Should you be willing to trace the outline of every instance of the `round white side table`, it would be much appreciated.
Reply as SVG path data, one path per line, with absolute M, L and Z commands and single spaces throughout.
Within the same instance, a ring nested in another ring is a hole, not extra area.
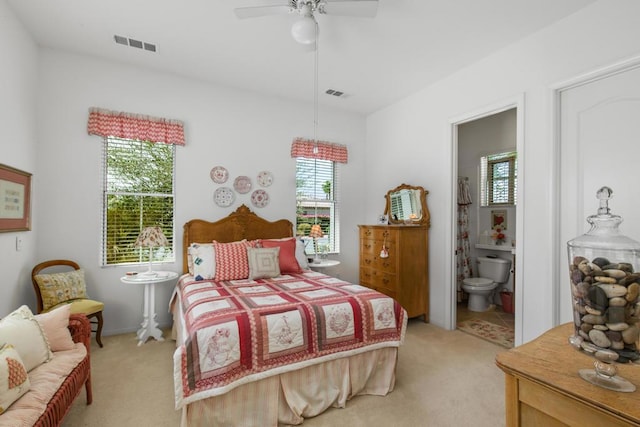
M 162 331 L 158 327 L 156 320 L 155 303 L 155 285 L 158 283 L 165 283 L 173 280 L 178 277 L 178 273 L 170 271 L 154 271 L 155 276 L 146 276 L 142 274 L 136 275 L 127 275 L 120 278 L 121 282 L 128 284 L 144 284 L 144 304 L 143 321 L 140 328 L 137 332 L 138 346 L 143 345 L 151 336 L 158 341 L 163 341 Z
M 308 264 L 310 269 L 315 270 L 317 269 L 320 270 L 327 268 L 334 267 L 340 264 L 340 261 L 336 260 L 322 260 L 319 262 L 311 262 Z

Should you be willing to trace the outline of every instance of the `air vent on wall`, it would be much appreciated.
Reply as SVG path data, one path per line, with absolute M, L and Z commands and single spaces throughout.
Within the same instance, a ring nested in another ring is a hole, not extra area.
M 156 45 L 149 43 L 130 38 L 125 37 L 117 35 L 114 35 L 114 39 L 116 43 L 128 46 L 146 50 L 152 52 L 156 52 Z
M 326 94 L 338 97 L 340 97 L 344 95 L 344 92 L 336 90 L 331 89 L 327 89 L 325 92 Z

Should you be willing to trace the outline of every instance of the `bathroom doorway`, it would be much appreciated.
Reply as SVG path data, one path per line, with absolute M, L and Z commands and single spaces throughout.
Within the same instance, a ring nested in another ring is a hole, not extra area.
M 468 327 L 470 323 L 482 330 L 482 323 L 488 328 L 495 327 L 510 336 L 511 341 L 516 342 L 519 303 L 517 269 L 517 230 L 521 229 L 518 212 L 517 188 L 522 183 L 520 154 L 522 143 L 521 122 L 522 99 L 468 115 L 452 122 L 454 187 L 452 215 L 453 241 L 451 293 L 451 327 L 473 333 Z M 505 282 L 499 283 L 487 297 L 489 308 L 485 311 L 473 311 L 468 308 L 468 293 L 462 289 L 462 277 L 478 277 L 476 261 L 478 257 L 500 258 L 511 261 L 511 272 Z M 517 171 L 514 199 L 501 206 L 481 206 L 481 196 L 487 198 L 486 194 L 481 194 L 481 182 L 487 178 L 487 158 L 491 160 L 493 155 L 512 155 L 516 161 L 509 166 Z M 465 191 L 465 183 L 468 187 L 468 193 L 459 200 L 456 196 Z M 466 225 L 468 231 L 459 233 L 458 224 Z M 466 243 L 460 236 L 465 234 L 469 237 Z

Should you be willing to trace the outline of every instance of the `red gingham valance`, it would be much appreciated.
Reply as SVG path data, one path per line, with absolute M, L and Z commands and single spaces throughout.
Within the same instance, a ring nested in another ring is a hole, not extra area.
M 88 133 L 91 135 L 96 135 L 104 137 L 115 137 L 120 138 L 180 145 L 185 145 L 183 123 L 180 121 L 141 115 L 123 112 L 112 111 L 96 108 L 90 108 L 88 122 Z
M 348 163 L 348 151 L 345 145 L 323 141 L 317 141 L 300 138 L 299 137 L 294 139 L 291 146 L 291 157 L 303 157 L 313 159 L 329 160 L 341 163 Z

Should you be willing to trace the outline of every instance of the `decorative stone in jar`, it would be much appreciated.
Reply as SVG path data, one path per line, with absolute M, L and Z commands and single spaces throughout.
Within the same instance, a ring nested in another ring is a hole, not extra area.
M 638 300 L 640 289 L 640 243 L 621 234 L 619 228 L 622 218 L 609 212 L 608 202 L 612 195 L 612 189 L 603 186 L 596 194 L 600 204 L 597 215 L 588 216 L 587 221 L 591 226 L 588 232 L 568 242 L 569 268 L 575 332 L 569 340 L 572 345 L 595 358 L 594 369 L 582 369 L 578 372 L 582 378 L 592 383 L 611 390 L 628 392 L 635 391 L 635 386 L 616 374 L 615 363 L 640 363 L 640 306 Z

